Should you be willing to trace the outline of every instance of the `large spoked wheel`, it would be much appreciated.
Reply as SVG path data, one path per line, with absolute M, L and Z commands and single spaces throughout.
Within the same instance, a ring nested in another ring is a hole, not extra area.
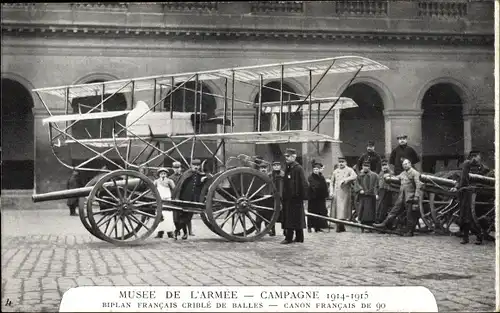
M 251 168 L 234 168 L 223 173 L 213 180 L 206 196 L 206 215 L 215 232 L 221 236 L 231 241 L 246 242 L 254 241 L 266 235 L 272 228 L 276 222 L 279 216 L 279 196 L 270 177 L 267 175 Z M 264 225 L 258 225 L 261 221 Z
M 432 210 L 430 204 L 429 197 L 429 193 L 427 192 L 423 192 L 422 195 L 419 200 L 419 208 L 420 214 L 419 223 L 418 223 L 421 227 L 421 229 L 423 225 L 421 225 L 420 220 L 424 223 L 425 227 L 429 230 L 433 230 L 435 229 L 435 225 L 434 220 L 432 216 Z
M 454 196 L 446 194 L 429 193 L 429 205 L 431 210 L 431 214 L 435 224 L 435 232 L 441 234 L 450 234 L 459 232 L 459 227 L 458 223 L 459 219 L 459 204 L 456 200 Z
M 98 237 L 95 233 L 93 228 L 91 227 L 87 213 L 87 204 L 89 197 L 82 197 L 80 198 L 79 199 L 79 217 L 83 225 L 91 234 L 99 239 L 103 240 L 102 238 Z M 94 186 L 97 182 L 103 175 L 99 175 L 94 177 L 84 186 L 87 187 Z M 96 201 L 93 205 L 99 206 L 99 202 Z
M 495 233 L 495 213 L 494 198 L 492 199 L 481 194 L 475 192 L 472 194 L 471 205 L 471 209 L 473 220 L 476 226 L 477 227 L 482 230 L 484 234 L 491 235 Z
M 135 245 L 140 244 L 154 232 L 161 220 L 162 214 L 162 202 L 159 193 L 151 180 L 141 173 L 128 170 L 119 170 L 110 173 L 102 177 L 96 184 L 90 194 L 87 203 L 87 216 L 95 236 L 116 245 Z

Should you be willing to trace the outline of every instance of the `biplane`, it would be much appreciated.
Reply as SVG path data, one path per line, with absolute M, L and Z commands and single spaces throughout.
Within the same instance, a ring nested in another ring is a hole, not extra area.
M 388 70 L 388 67 L 370 59 L 356 56 L 343 56 L 324 59 L 232 68 L 119 80 L 96 83 L 37 89 L 33 90 L 50 115 L 44 122 L 48 127 L 50 144 L 57 160 L 69 170 L 104 172 L 81 188 L 33 195 L 34 202 L 79 197 L 86 198 L 85 205 L 80 207 L 80 218 L 87 230 L 97 238 L 119 245 L 132 245 L 141 243 L 154 232 L 161 220 L 163 210 L 179 210 L 197 213 L 211 231 L 231 241 L 253 241 L 267 234 L 279 217 L 280 199 L 270 178 L 252 167 L 256 157 L 241 154 L 227 156 L 226 144 L 266 144 L 314 142 L 339 143 L 339 129 L 340 110 L 358 107 L 353 100 L 339 95 L 325 96 L 314 96 L 327 75 L 347 75 L 348 87 L 360 72 Z M 181 161 L 188 169 L 191 161 L 199 154 L 201 149 L 210 156 L 203 162 L 213 162 L 212 174 L 205 184 L 199 202 L 182 201 L 178 199 L 184 176 L 179 181 L 170 200 L 162 200 L 152 181 L 142 170 L 153 170 L 173 161 Z M 203 83 L 209 82 L 218 86 L 221 93 L 209 93 L 221 103 L 214 117 L 203 111 Z M 255 114 L 255 130 L 242 132 L 235 131 L 235 113 L 241 107 L 253 110 Z M 284 90 L 285 79 L 303 80 L 308 89 L 305 95 Z M 257 88 L 259 97 L 254 102 L 238 97 L 238 90 L 242 86 Z M 194 92 L 193 103 L 174 104 L 174 93 L 179 90 Z M 107 104 L 119 95 L 125 97 L 132 109 L 112 110 Z M 334 120 L 333 135 L 321 133 L 318 126 L 331 114 Z M 75 163 L 73 158 L 65 159 L 67 148 L 78 147 L 79 152 L 89 156 Z M 301 112 L 305 126 L 298 131 L 291 128 L 292 114 Z M 279 101 L 265 102 L 261 96 L 266 88 L 279 93 Z M 100 100 L 95 105 L 75 104 L 73 100 L 97 96 Z M 93 165 L 95 160 L 104 160 L 116 168 L 112 169 Z M 50 107 L 64 108 L 65 114 L 53 116 Z M 263 129 L 263 116 L 271 116 L 269 128 Z M 271 81 L 280 81 L 280 87 L 274 88 L 264 84 Z M 256 219 L 263 219 L 267 225 L 263 228 L 257 227 Z M 74 130 L 79 126 L 85 130 L 77 135 Z M 90 123 L 95 126 L 92 131 L 85 127 Z M 168 109 L 164 107 L 165 100 L 170 102 Z M 191 107 L 191 111 L 177 109 Z

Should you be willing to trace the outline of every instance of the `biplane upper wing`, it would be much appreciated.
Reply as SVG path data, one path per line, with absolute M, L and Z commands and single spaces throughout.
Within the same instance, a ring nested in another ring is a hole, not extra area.
M 72 98 L 93 96 L 105 93 L 110 94 L 122 92 L 131 92 L 127 89 L 133 83 L 134 92 L 152 90 L 161 85 L 171 87 L 173 79 L 175 84 L 191 80 L 198 76 L 198 79 L 202 81 L 224 79 L 232 79 L 244 82 L 263 80 L 273 80 L 281 78 L 288 78 L 307 77 L 310 75 L 321 75 L 327 71 L 327 74 L 340 73 L 347 73 L 361 71 L 386 70 L 390 68 L 382 64 L 368 58 L 356 56 L 343 56 L 314 60 L 279 63 L 263 65 L 241 67 L 195 72 L 165 75 L 110 81 L 102 83 L 98 83 L 35 89 L 32 91 L 49 94 L 63 98 L 68 97 Z
M 100 119 L 113 118 L 127 114 L 131 111 L 114 111 L 102 112 L 92 113 L 74 114 L 60 115 L 56 115 L 43 119 L 43 124 L 50 123 L 70 121 L 90 120 L 95 119 Z
M 359 106 L 351 98 L 343 97 L 330 97 L 328 98 L 313 98 L 310 102 L 307 100 L 299 100 L 283 101 L 283 107 L 281 108 L 281 101 L 267 102 L 263 102 L 261 105 L 261 110 L 265 113 L 279 113 L 280 111 L 286 113 L 290 109 L 292 113 L 300 110 L 306 112 L 310 110 L 315 111 L 319 110 L 322 111 L 331 109 L 336 110 L 355 108 Z M 258 102 L 253 106 L 259 107 Z

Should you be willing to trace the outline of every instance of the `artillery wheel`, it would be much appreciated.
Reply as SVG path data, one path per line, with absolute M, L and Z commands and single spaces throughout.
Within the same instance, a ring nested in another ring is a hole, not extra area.
M 94 231 L 96 237 L 117 245 L 136 245 L 141 243 L 154 232 L 161 220 L 162 216 L 162 200 L 156 188 L 151 180 L 146 176 L 139 172 L 127 170 L 119 170 L 110 173 L 104 176 L 96 183 L 89 196 L 89 201 L 87 201 L 87 213 L 90 224 Z M 136 185 L 129 184 L 129 179 L 140 179 Z M 125 185 L 118 185 L 117 181 L 124 181 Z M 94 202 L 101 203 L 95 207 Z
M 431 211 L 432 217 L 434 221 L 435 225 L 435 232 L 443 234 L 449 234 L 458 232 L 459 230 L 458 222 L 459 218 L 459 203 L 455 201 L 454 197 L 449 195 L 443 194 L 443 195 L 430 192 L 429 194 L 429 204 Z
M 84 227 L 93 235 L 99 239 L 104 240 L 98 236 L 97 235 L 94 231 L 95 230 L 91 227 L 87 213 L 87 208 L 88 196 L 86 197 L 79 198 L 79 217 Z M 85 185 L 85 187 L 94 186 L 96 183 L 103 175 L 98 175 L 94 177 Z M 99 205 L 98 202 L 97 205 Z
M 420 198 L 419 201 L 419 211 L 420 213 L 419 220 L 421 219 L 425 225 L 429 230 L 431 230 L 435 229 L 435 223 L 432 214 L 432 210 L 429 199 L 430 197 L 430 193 L 426 192 L 424 192 Z M 418 224 L 421 226 L 419 222 Z M 423 198 L 425 197 L 426 199 Z
M 474 192 L 472 195 L 471 204 L 471 211 L 474 223 L 479 229 L 483 230 L 484 234 L 488 234 L 495 233 L 495 207 L 493 203 L 489 206 L 485 207 L 485 205 L 481 205 L 481 207 L 476 203 L 477 199 L 477 193 Z
M 225 171 L 214 179 L 208 190 L 206 197 L 206 213 L 208 220 L 217 234 L 231 241 L 244 242 L 254 241 L 262 237 L 268 233 L 276 222 L 279 216 L 279 196 L 270 177 L 262 172 L 249 168 L 240 167 Z M 260 218 L 268 224 L 264 227 L 259 229 L 256 221 Z M 231 225 L 226 223 L 231 219 Z

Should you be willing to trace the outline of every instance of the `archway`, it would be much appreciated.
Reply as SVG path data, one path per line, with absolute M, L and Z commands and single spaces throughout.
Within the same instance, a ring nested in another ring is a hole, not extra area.
M 1 189 L 34 189 L 34 123 L 32 110 L 34 103 L 30 93 L 22 84 L 12 79 L 1 78 L 1 104 L 2 106 L 0 139 L 1 143 Z
M 463 117 L 463 100 L 460 96 L 460 90 L 455 85 L 448 83 L 439 83 L 430 87 L 424 94 L 421 105 L 423 110 L 422 121 L 422 149 L 423 153 L 422 162 L 422 171 L 432 173 L 444 170 L 454 169 L 458 168 L 460 163 L 463 159 L 464 153 L 464 141 L 463 136 L 464 132 Z
M 361 155 L 366 152 L 366 146 L 368 141 L 374 141 L 377 153 L 383 156 L 385 149 L 385 124 L 383 112 L 384 112 L 384 103 L 382 97 L 376 89 L 365 83 L 355 83 L 346 89 L 341 96 L 353 99 L 359 107 L 342 110 L 340 116 L 340 139 L 343 143 L 340 145 L 342 152 L 350 166 L 354 166 Z
M 113 134 L 113 130 L 116 125 L 116 133 L 120 129 L 115 122 L 125 125 L 126 115 L 114 118 L 98 120 L 83 120 L 79 121 L 71 127 L 71 133 L 74 138 L 79 139 L 89 139 L 112 138 Z M 104 102 L 103 111 L 121 111 L 127 109 L 127 101 L 124 93 L 118 93 L 114 95 L 110 94 L 73 98 L 70 102 L 72 113 L 86 113 L 105 99 L 108 99 Z M 72 145 L 70 153 L 73 165 L 80 164 L 89 158 L 94 156 L 95 154 L 78 145 Z M 93 168 L 99 168 L 105 165 L 111 169 L 116 167 L 103 159 L 98 158 L 88 163 L 86 167 Z M 88 171 L 81 171 L 81 179 L 85 182 L 89 181 L 96 173 Z M 122 163 L 119 157 L 107 152 L 106 156 L 110 158 L 118 164 Z M 103 79 L 95 79 L 93 80 L 85 81 L 84 84 L 101 83 L 107 81 Z M 105 148 L 97 147 L 93 148 L 100 152 L 104 152 Z M 119 136 L 125 136 L 126 132 L 122 132 Z M 98 113 L 101 109 L 92 111 Z
M 291 143 L 289 144 L 281 144 L 277 145 L 273 144 L 267 145 L 256 145 L 256 155 L 261 156 L 268 161 L 272 161 L 276 159 L 282 158 L 282 153 L 287 148 L 292 148 L 297 150 L 297 162 L 302 163 L 302 143 Z M 274 89 L 263 88 L 261 102 L 279 102 L 281 95 L 281 82 L 272 81 L 264 85 Z M 261 131 L 271 131 L 273 122 L 272 121 L 274 115 L 275 120 L 279 120 L 279 113 L 266 113 L 261 115 Z M 303 128 L 302 113 L 300 112 L 292 112 L 290 116 L 290 130 L 300 130 Z M 283 83 L 283 101 L 285 105 L 288 100 L 298 100 L 297 91 L 287 83 Z M 286 126 L 288 119 L 288 115 L 285 111 L 281 116 L 282 122 L 282 127 Z M 256 108 L 254 122 L 254 130 L 257 131 L 258 118 L 258 108 Z M 254 103 L 259 103 L 259 92 L 254 99 Z
M 196 88 L 196 82 L 192 81 L 187 82 L 173 93 L 172 97 L 167 97 L 164 101 L 164 111 L 170 111 L 171 107 L 171 100 L 173 103 L 173 111 L 178 112 L 199 112 L 201 107 L 202 113 L 205 113 L 207 118 L 214 118 L 217 105 L 215 98 L 214 98 L 212 89 L 206 84 L 202 82 L 198 82 L 198 88 Z M 203 160 L 211 158 L 211 153 L 201 144 L 196 144 L 195 157 Z M 201 126 L 200 133 L 217 133 L 217 125 L 210 123 L 203 123 Z M 179 148 L 188 162 L 189 161 L 190 155 L 190 145 L 184 144 Z M 213 153 L 217 148 L 217 143 L 212 141 L 206 141 L 205 143 Z M 206 169 L 210 171 L 213 171 L 214 162 L 207 162 Z M 170 166 L 173 161 L 169 158 L 165 158 L 165 165 Z M 200 89 L 202 93 L 201 96 L 201 104 L 200 101 Z M 198 89 L 198 93 L 194 91 Z M 180 86 L 180 83 L 175 86 Z M 166 93 L 161 96 L 164 97 Z

